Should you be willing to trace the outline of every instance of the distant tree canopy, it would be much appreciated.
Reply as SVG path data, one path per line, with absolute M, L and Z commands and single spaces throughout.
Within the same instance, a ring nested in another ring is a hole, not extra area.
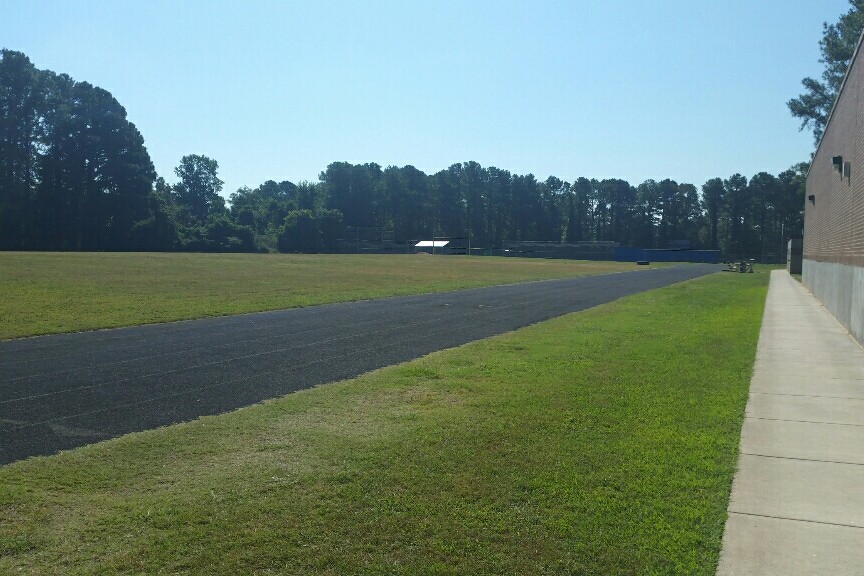
M 218 178 L 218 162 L 207 157 L 193 154 L 184 156 L 175 170 L 175 175 L 181 180 L 174 186 L 173 191 L 176 203 L 183 211 L 183 215 L 186 225 L 191 225 L 204 223 L 211 217 L 225 213 L 225 200 L 220 194 L 223 187 L 223 181 Z
M 136 236 L 140 237 L 158 205 L 151 197 L 156 175 L 142 137 L 134 125 L 126 120 L 126 111 L 107 91 L 84 82 L 75 82 L 66 75 L 36 69 L 24 54 L 3 49 L 0 53 L 0 249 L 83 250 L 121 250 L 133 248 Z
M 776 176 L 761 172 L 749 180 L 737 173 L 725 179 L 713 178 L 700 187 L 667 179 L 633 185 L 624 180 L 576 178 L 571 183 L 553 175 L 543 180 L 468 161 L 428 175 L 415 167 L 332 162 L 314 182 L 267 181 L 253 189 L 244 187 L 231 194 L 226 208 L 216 160 L 195 153 L 183 157 L 174 171 L 178 182 L 170 184 L 156 174 L 139 132 L 126 118 L 126 111 L 107 91 L 53 72 L 37 70 L 25 55 L 4 49 L 0 54 L 0 250 L 154 250 L 323 252 L 343 250 L 346 242 L 363 234 L 396 244 L 436 236 L 467 238 L 474 247 L 498 248 L 515 241 L 578 242 L 615 241 L 623 245 L 663 248 L 687 242 L 694 248 L 718 248 L 728 255 L 778 254 L 785 238 L 802 234 L 805 165 L 798 165 Z
M 749 180 L 740 174 L 708 180 L 701 188 L 667 179 L 660 181 L 648 180 L 635 187 L 624 180 L 579 178 L 571 183 L 553 176 L 541 182 L 532 175 L 518 175 L 493 167 L 485 168 L 474 162 L 465 162 L 428 176 L 412 166 L 382 168 L 376 164 L 333 163 L 320 176 L 318 184 L 302 183 L 316 199 L 308 202 L 312 214 L 328 208 L 343 214 L 341 225 L 356 228 L 375 226 L 390 232 L 395 243 L 436 236 L 463 237 L 470 235 L 473 246 L 496 248 L 513 241 L 577 242 L 616 241 L 624 245 L 664 248 L 684 242 L 695 248 L 714 248 L 730 254 L 759 256 L 764 253 L 779 254 L 784 239 L 802 234 L 803 218 L 805 164 L 799 164 L 775 177 L 763 171 Z
M 823 134 L 831 109 L 840 89 L 861 33 L 864 28 L 864 0 L 850 0 L 851 8 L 833 24 L 823 23 L 823 37 L 820 41 L 821 61 L 825 68 L 821 76 L 821 81 L 808 77 L 801 80 L 806 92 L 790 100 L 787 104 L 793 116 L 802 119 L 801 129 L 811 128 L 817 145 Z

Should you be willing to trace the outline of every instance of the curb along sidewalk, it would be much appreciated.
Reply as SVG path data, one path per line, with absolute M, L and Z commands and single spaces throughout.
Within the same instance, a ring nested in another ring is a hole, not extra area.
M 827 575 L 864 574 L 864 350 L 817 300 L 784 270 L 772 271 L 742 432 L 737 472 L 734 479 L 717 575 Z

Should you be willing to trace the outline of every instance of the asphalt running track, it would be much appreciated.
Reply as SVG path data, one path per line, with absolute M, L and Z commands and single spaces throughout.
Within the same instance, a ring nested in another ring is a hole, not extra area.
M 0 465 L 36 455 L 44 455 L 129 433 L 223 412 L 316 385 L 356 376 L 371 370 L 587 308 L 625 296 L 719 271 L 715 265 L 689 265 L 465 290 L 89 332 L 0 341 Z

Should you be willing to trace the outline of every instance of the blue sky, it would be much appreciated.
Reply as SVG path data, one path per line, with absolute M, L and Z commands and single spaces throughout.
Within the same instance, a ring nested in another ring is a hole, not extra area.
M 173 183 L 173 169 L 184 154 L 203 154 L 218 160 L 226 196 L 242 185 L 254 187 L 266 180 L 314 180 L 330 161 L 375 162 L 383 166 L 411 164 L 429 173 L 466 160 L 537 176 L 623 178 L 636 185 L 647 178 L 670 178 L 699 185 L 711 177 L 781 171 L 808 158 L 814 143 L 789 114 L 784 102 L 801 93 L 800 78 L 821 74 L 818 47 L 823 21 L 833 22 L 849 8 L 847 0 L 657 0 L 449 2 L 375 1 L 359 2 L 77 1 L 3 0 L 0 46 L 26 53 L 38 68 L 61 72 L 111 91 L 142 133 L 158 173 Z

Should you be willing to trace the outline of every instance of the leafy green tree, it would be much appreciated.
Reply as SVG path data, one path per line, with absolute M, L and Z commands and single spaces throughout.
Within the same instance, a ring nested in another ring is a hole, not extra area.
M 752 252 L 760 254 L 760 260 L 764 260 L 766 254 L 777 253 L 777 245 L 773 241 L 775 234 L 779 232 L 778 219 L 778 203 L 781 199 L 782 186 L 779 180 L 774 176 L 765 172 L 760 172 L 751 178 L 749 184 L 749 192 L 755 206 L 753 224 L 758 231 L 758 245 L 750 247 Z
M 723 205 L 724 187 L 722 179 L 718 178 L 714 178 L 707 181 L 702 187 L 702 205 L 708 222 L 709 230 L 709 248 L 714 250 L 718 249 L 718 228 Z
M 256 247 L 269 251 L 277 251 L 278 237 L 282 231 L 286 215 L 292 210 L 309 206 L 313 207 L 323 201 L 320 197 L 320 184 L 304 182 L 297 185 L 287 181 L 279 182 L 269 180 L 254 189 L 242 187 L 230 195 L 231 217 L 236 223 L 253 229 Z
M 679 229 L 680 239 L 689 241 L 691 247 L 694 248 L 701 246 L 699 233 L 703 226 L 703 217 L 698 190 L 695 185 L 687 183 L 680 183 L 678 192 L 680 207 L 679 215 L 680 219 Z
M 0 53 L 0 250 L 33 248 L 33 239 L 28 237 L 33 231 L 33 221 L 32 198 L 37 181 L 37 147 L 41 137 L 40 117 L 44 110 L 45 95 L 39 72 L 24 54 L 4 49 Z
M 785 238 L 799 238 L 803 235 L 805 194 L 806 190 L 806 177 L 809 167 L 808 163 L 798 163 L 777 176 L 781 187 L 780 197 L 777 203 L 777 211 L 782 233 Z
M 634 188 L 635 198 L 632 217 L 633 222 L 632 227 L 628 232 L 628 240 L 626 245 L 649 248 L 654 246 L 655 226 L 655 206 L 657 194 L 656 181 L 648 180 Z
M 463 236 L 466 228 L 465 221 L 465 214 L 458 174 L 452 169 L 442 170 L 431 176 L 431 188 L 432 194 L 435 199 L 436 223 L 435 229 L 437 234 L 453 237 Z
M 345 216 L 345 225 L 364 227 L 380 225 L 383 219 L 379 219 L 376 210 L 382 202 L 381 190 L 383 178 L 383 171 L 379 165 L 372 163 L 361 165 L 355 165 L 345 162 L 334 162 L 329 165 L 325 171 L 318 177 L 324 185 L 326 200 L 326 208 L 338 210 Z
M 544 241 L 561 242 L 564 231 L 564 223 L 562 215 L 562 199 L 566 193 L 565 182 L 554 176 L 549 176 L 546 181 L 538 184 L 538 191 L 541 208 L 539 216 L 538 237 Z M 492 211 L 491 205 L 488 210 Z
M 619 179 L 604 179 L 598 183 L 598 218 L 595 223 L 600 227 L 595 238 L 602 240 L 626 243 L 629 239 L 631 229 L 633 224 L 637 198 L 636 191 L 627 181 Z
M 820 80 L 808 77 L 801 80 L 806 92 L 790 100 L 786 103 L 793 116 L 802 120 L 801 129 L 811 128 L 817 145 L 821 138 L 832 107 L 841 87 L 843 79 L 854 52 L 859 37 L 864 27 L 864 0 L 850 0 L 850 9 L 833 24 L 823 23 L 823 37 L 820 41 L 821 62 L 825 67 Z
M 257 230 L 259 223 L 259 207 L 253 194 L 253 190 L 245 186 L 240 188 L 235 192 L 231 194 L 229 198 L 231 219 L 240 224 Z
M 295 202 L 299 209 L 305 209 L 317 211 L 324 207 L 323 186 L 319 183 L 305 181 L 301 181 L 295 186 L 289 189 L 285 185 L 290 183 L 284 182 L 280 185 L 285 189 L 285 196 L 282 198 L 287 198 Z
M 665 179 L 657 183 L 657 207 L 659 210 L 657 225 L 657 247 L 662 248 L 668 248 L 671 242 L 680 239 L 681 205 L 678 201 L 679 185 L 677 182 L 670 179 Z
M 183 157 L 175 170 L 175 174 L 180 180 L 174 187 L 174 193 L 177 204 L 185 209 L 186 220 L 185 225 L 190 226 L 199 225 L 207 221 L 210 216 L 215 216 L 225 213 L 225 201 L 220 194 L 223 186 L 223 181 L 218 178 L 218 162 L 205 156 L 192 154 Z
M 376 205 L 375 213 L 378 224 L 392 227 L 396 239 L 402 241 L 435 235 L 437 212 L 436 188 L 430 185 L 427 175 L 410 164 L 404 167 L 388 166 L 383 173 L 383 185 L 379 187 L 381 199 Z
M 248 227 L 239 225 L 232 221 L 225 212 L 209 218 L 204 229 L 204 237 L 206 241 L 206 251 L 221 252 L 255 252 L 255 243 L 252 229 Z
M 343 217 L 341 212 L 337 210 L 320 209 L 316 216 L 318 229 L 320 240 L 320 250 L 333 251 L 336 247 L 336 240 L 344 236 Z
M 150 216 L 150 199 L 156 174 L 142 137 L 135 126 L 126 119 L 126 111 L 109 92 L 84 82 L 75 84 L 74 103 L 80 103 L 80 114 L 73 105 L 73 115 L 82 119 L 77 127 L 79 160 L 83 159 L 85 165 L 80 172 L 79 197 L 83 203 L 76 248 L 85 250 L 130 249 L 129 233 L 135 223 Z
M 538 217 L 541 213 L 541 206 L 537 192 L 537 181 L 533 174 L 513 175 L 512 182 L 512 188 L 513 202 L 510 210 L 514 226 L 514 232 L 513 239 L 520 241 L 538 241 Z
M 488 178 L 487 192 L 488 202 L 487 227 L 486 235 L 489 240 L 489 247 L 494 248 L 502 248 L 504 240 L 508 240 L 512 238 L 511 206 L 513 201 L 512 196 L 512 177 L 511 172 L 493 167 L 487 168 Z
M 106 90 L 48 71 L 36 70 L 23 54 L 4 51 L 0 57 L 0 108 L 2 139 L 0 145 L 0 169 L 5 173 L 0 188 L 7 189 L 0 196 L 0 211 L 0 218 L 13 217 L 0 235 L 0 243 L 10 248 L 69 250 L 124 250 L 138 248 L 133 230 L 137 222 L 150 218 L 151 196 L 155 173 L 140 133 L 127 119 L 125 109 Z
M 77 83 L 67 76 L 36 69 L 24 54 L 3 49 L 0 53 L 0 249 L 129 249 L 134 222 L 147 217 L 148 199 L 154 176 L 153 169 L 139 133 L 126 119 L 126 112 L 108 92 L 83 82 Z
M 579 241 L 579 220 L 576 206 L 575 195 L 569 185 L 564 198 L 566 224 L 565 225 L 565 242 L 572 243 Z
M 148 200 L 149 217 L 134 224 L 131 231 L 132 239 L 132 245 L 136 250 L 147 251 L 171 251 L 177 249 L 178 237 L 176 218 L 176 206 L 172 203 L 171 188 L 162 177 L 158 177 Z
M 316 217 L 311 210 L 293 210 L 286 216 L 283 230 L 279 237 L 279 251 L 284 252 L 293 252 L 314 253 L 319 251 L 320 243 L 320 231 Z
M 660 192 L 660 188 L 657 182 L 652 179 L 648 179 L 640 184 L 637 188 L 637 201 L 642 229 L 639 234 L 640 241 L 635 244 L 650 248 L 656 247 L 657 243 L 658 226 L 661 221 L 662 215 L 662 210 Z
M 746 254 L 750 244 L 749 239 L 750 234 L 748 229 L 752 219 L 752 211 L 753 205 L 746 177 L 739 174 L 735 174 L 723 182 L 724 186 L 725 208 L 723 221 L 725 233 L 723 252 L 729 256 L 742 257 Z
M 462 164 L 459 173 L 463 200 L 465 204 L 468 229 L 467 231 L 471 237 L 471 242 L 476 246 L 482 246 L 487 244 L 486 238 L 487 204 L 487 193 L 488 173 L 478 162 L 470 161 Z M 535 209 L 534 214 L 538 214 Z
M 572 200 L 573 206 L 572 211 L 568 216 L 568 240 L 572 242 L 590 240 L 594 239 L 590 224 L 590 219 L 593 187 L 590 180 L 581 176 L 571 185 Z

